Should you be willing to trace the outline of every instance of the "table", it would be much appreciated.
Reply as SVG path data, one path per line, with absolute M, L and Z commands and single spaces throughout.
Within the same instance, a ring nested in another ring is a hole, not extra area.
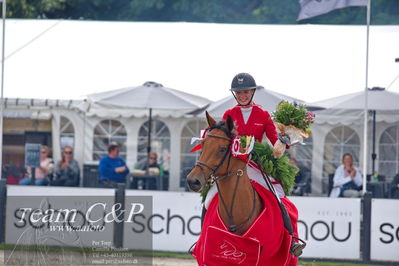
M 374 182 L 368 182 L 367 185 L 367 191 L 371 192 L 373 198 L 386 198 L 389 196 L 390 192 L 390 187 L 391 189 L 390 183 L 384 182 L 372 183 Z
M 131 180 L 129 188 L 138 189 L 147 189 L 145 190 L 151 189 L 150 186 L 151 181 L 155 180 L 155 189 L 158 190 L 163 190 L 163 178 L 159 175 L 131 175 L 128 177 L 132 179 Z M 139 181 L 142 181 L 143 183 L 143 187 L 139 186 Z

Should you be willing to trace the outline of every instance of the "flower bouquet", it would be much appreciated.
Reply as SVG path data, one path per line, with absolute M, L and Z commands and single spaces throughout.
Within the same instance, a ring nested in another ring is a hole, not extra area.
M 290 163 L 288 157 L 286 156 L 275 157 L 274 155 L 272 146 L 267 143 L 263 143 L 255 142 L 253 150 L 257 155 L 252 158 L 262 169 L 265 172 L 280 182 L 283 188 L 286 195 L 290 194 L 295 182 L 295 177 L 299 171 L 298 167 Z
M 279 134 L 279 139 L 275 144 L 273 148 L 273 153 L 276 158 L 280 158 L 285 151 L 286 145 L 290 145 L 303 144 L 303 138 L 308 138 L 311 133 L 310 125 L 314 123 L 315 115 L 307 110 L 305 105 L 298 104 L 294 103 L 290 103 L 286 101 L 281 101 L 277 107 L 275 112 L 272 113 L 272 116 Z

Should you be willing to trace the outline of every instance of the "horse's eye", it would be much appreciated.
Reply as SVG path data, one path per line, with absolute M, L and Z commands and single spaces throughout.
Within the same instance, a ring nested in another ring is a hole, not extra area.
M 227 147 L 220 147 L 219 150 L 219 152 L 224 153 L 226 153 L 227 149 Z

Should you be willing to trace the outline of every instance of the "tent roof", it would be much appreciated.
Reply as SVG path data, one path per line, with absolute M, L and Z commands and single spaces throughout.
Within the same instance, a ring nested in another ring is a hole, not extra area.
M 255 103 L 261 105 L 262 109 L 266 110 L 270 112 L 274 111 L 280 101 L 284 100 L 292 102 L 303 103 L 303 101 L 289 96 L 285 95 L 260 87 L 257 90 L 253 99 Z M 216 117 L 221 118 L 226 110 L 230 109 L 236 105 L 236 101 L 232 95 L 224 98 L 220 100 L 210 104 L 206 109 L 212 116 Z
M 312 103 L 308 104 L 311 106 L 321 107 L 331 109 L 340 109 L 359 110 L 363 110 L 365 106 L 365 95 L 364 90 L 360 92 L 352 93 Z M 372 90 L 368 89 L 368 110 L 376 110 L 380 111 L 385 110 L 399 110 L 399 93 L 394 92 L 386 90 L 379 88 Z
M 355 110 L 333 109 L 327 109 L 325 110 L 316 111 L 314 112 L 316 115 L 315 124 L 323 124 L 336 125 L 340 124 L 348 126 L 358 125 L 362 125 L 364 122 L 364 110 Z M 385 111 L 379 111 L 376 116 L 376 122 L 396 123 L 399 122 L 399 110 L 387 110 Z M 372 120 L 372 116 L 368 114 L 368 120 L 370 121 Z
M 173 89 L 165 87 L 161 84 L 154 82 L 146 82 L 140 86 L 120 89 L 94 94 L 88 95 L 89 100 L 100 105 L 124 108 L 149 109 L 149 108 L 165 110 L 172 110 L 191 111 L 195 109 L 203 107 L 211 102 L 210 100 L 194 95 Z

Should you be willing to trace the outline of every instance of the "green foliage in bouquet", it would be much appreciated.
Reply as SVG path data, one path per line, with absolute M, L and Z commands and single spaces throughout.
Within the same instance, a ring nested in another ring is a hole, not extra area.
M 204 203 L 207 195 L 209 191 L 211 186 L 209 185 L 211 184 L 206 184 L 204 188 L 203 189 L 200 194 L 201 196 L 201 203 Z
M 258 156 L 252 156 L 252 160 L 259 164 L 264 171 L 271 176 L 281 183 L 285 193 L 289 195 L 294 185 L 295 177 L 299 171 L 298 167 L 290 163 L 288 158 L 285 154 L 281 157 L 276 159 L 273 154 L 272 150 L 272 146 L 267 143 L 263 143 L 255 142 L 253 150 Z
M 310 126 L 314 121 L 315 115 L 311 112 L 307 111 L 306 106 L 304 105 L 293 103 L 293 104 L 286 101 L 281 101 L 272 115 L 274 121 L 282 124 L 287 126 L 291 125 L 296 127 L 296 128 L 300 129 L 309 134 L 311 133 Z

